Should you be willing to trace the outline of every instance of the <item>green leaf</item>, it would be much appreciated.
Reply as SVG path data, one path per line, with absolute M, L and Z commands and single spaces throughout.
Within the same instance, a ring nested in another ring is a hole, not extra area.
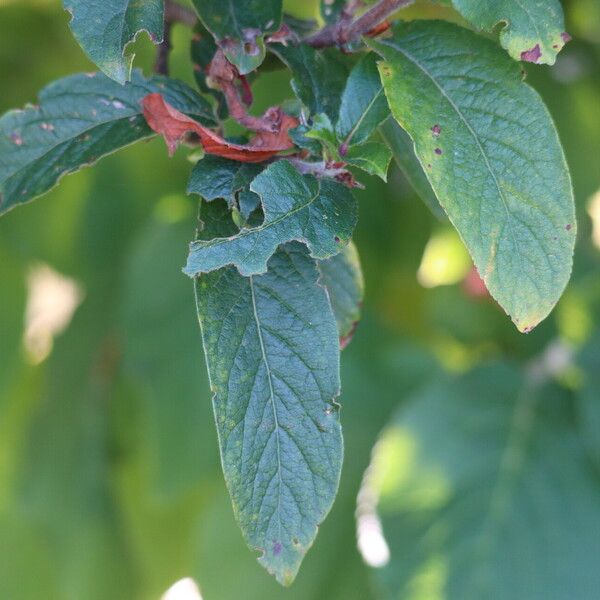
M 339 349 L 336 325 L 325 290 L 319 285 L 316 265 L 302 245 L 293 243 L 282 247 L 271 257 L 267 274 L 244 278 L 232 266 L 200 277 L 197 282 L 197 304 L 213 397 L 223 468 L 238 523 L 249 546 L 261 552 L 259 562 L 283 584 L 288 586 L 295 577 L 304 556 L 317 534 L 317 528 L 329 511 L 338 487 L 343 453 L 338 407 L 335 400 L 339 393 Z
M 342 14 L 344 7 L 346 6 L 347 0 L 320 0 L 320 12 L 323 19 L 326 23 L 333 23 L 337 22 L 340 18 Z
M 134 41 L 139 31 L 146 31 L 154 43 L 159 43 L 163 37 L 163 0 L 64 0 L 64 7 L 72 16 L 70 27 L 79 44 L 94 63 L 109 77 L 122 84 L 129 80 L 133 56 L 124 57 L 126 46 Z
M 352 240 L 340 253 L 328 259 L 318 262 L 318 268 L 321 274 L 320 282 L 327 290 L 337 324 L 341 346 L 345 347 L 350 340 L 359 321 L 364 294 L 364 281 L 357 249 Z
M 567 391 L 550 384 L 538 387 L 524 381 L 517 370 L 497 363 L 456 379 L 443 378 L 411 397 L 377 443 L 363 498 L 379 497 L 378 511 L 389 550 L 389 560 L 384 551 L 370 558 L 381 567 L 374 573 L 381 587 L 381 597 L 407 600 L 485 598 L 497 600 L 591 598 L 600 585 L 600 574 L 592 565 L 600 550 L 600 514 L 597 509 L 600 498 L 600 481 L 590 466 L 572 417 L 572 397 Z M 373 523 L 373 505 L 367 502 L 359 507 L 359 536 L 362 518 Z
M 379 176 L 383 181 L 387 181 L 387 173 L 392 156 L 391 150 L 381 142 L 374 141 L 372 142 L 366 142 L 359 145 L 350 146 L 345 156 L 341 157 L 349 164 L 355 166 L 365 171 L 370 174 Z
M 318 51 L 304 43 L 294 46 L 285 46 L 279 45 L 270 49 L 290 68 L 293 74 L 291 85 L 296 96 L 307 108 L 312 116 L 324 112 L 333 123 L 337 120 L 341 99 L 349 72 L 347 61 L 339 51 L 330 48 Z
M 235 265 L 242 275 L 266 273 L 268 260 L 279 245 L 292 240 L 299 240 L 308 245 L 311 255 L 315 258 L 327 258 L 339 252 L 351 237 L 357 218 L 357 205 L 349 189 L 329 179 L 318 180 L 311 175 L 301 175 L 288 161 L 280 160 L 266 168 L 251 184 L 250 189 L 261 197 L 265 217 L 262 224 L 253 228 L 243 228 L 235 235 L 207 240 L 197 240 L 191 244 L 189 257 L 184 272 L 191 277 L 230 265 Z
M 347 143 L 360 143 L 367 140 L 380 123 L 384 121 L 389 115 L 389 109 L 377 68 L 378 57 L 373 53 L 369 53 L 360 60 L 352 70 L 349 76 L 342 96 L 339 116 L 336 127 L 336 131 L 339 138 Z
M 451 0 L 457 11 L 478 29 L 490 32 L 501 24 L 500 42 L 513 59 L 553 65 L 558 53 L 569 38 L 564 32 L 565 28 L 563 11 L 559 0 Z
M 211 106 L 188 86 L 178 81 L 157 77 L 146 80 L 139 72 L 135 72 L 131 83 L 122 86 L 102 75 L 74 75 L 52 83 L 39 93 L 39 105 L 9 112 L 0 118 L 0 214 L 51 189 L 62 176 L 95 162 L 100 158 L 134 142 L 153 135 L 141 112 L 140 100 L 149 93 L 160 92 L 173 106 L 207 124 L 213 123 Z
M 238 162 L 213 155 L 207 155 L 194 166 L 188 185 L 187 193 L 199 193 L 207 202 L 218 198 L 223 198 L 233 203 L 236 193 L 244 188 L 261 172 L 262 168 L 260 164 Z
M 598 332 L 592 340 L 583 348 L 578 358 L 578 365 L 582 368 L 583 383 L 578 392 L 577 396 L 582 432 L 592 457 L 596 464 L 600 467 L 600 332 Z
M 236 66 L 241 74 L 246 74 L 257 68 L 264 61 L 265 53 L 264 33 L 278 31 L 282 20 L 282 0 L 247 0 L 243 1 L 231 0 L 193 0 L 193 4 L 206 28 L 211 32 L 229 60 Z
M 381 125 L 379 129 L 381 134 L 391 151 L 396 163 L 409 183 L 424 203 L 438 219 L 445 220 L 447 217 L 436 196 L 418 159 L 415 154 L 413 142 L 406 132 L 397 124 L 395 120 L 390 118 Z
M 409 25 L 398 25 L 391 40 L 369 42 L 386 60 L 379 65 L 385 91 L 394 117 L 413 140 L 416 153 L 439 200 L 467 246 L 489 290 L 522 332 L 527 332 L 547 316 L 560 296 L 570 276 L 576 228 L 573 197 L 569 173 L 556 131 L 546 108 L 537 93 L 521 80 L 519 68 L 494 43 L 457 26 L 441 22 L 416 22 Z

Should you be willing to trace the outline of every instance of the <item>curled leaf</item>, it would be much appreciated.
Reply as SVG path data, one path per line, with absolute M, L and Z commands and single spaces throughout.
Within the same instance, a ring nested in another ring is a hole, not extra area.
M 150 127 L 157 133 L 162 134 L 166 142 L 170 156 L 174 153 L 178 143 L 187 137 L 197 136 L 205 152 L 241 162 L 262 162 L 283 150 L 292 149 L 293 145 L 287 132 L 298 125 L 297 119 L 282 112 L 278 117 L 281 123 L 277 132 L 260 132 L 246 145 L 233 144 L 229 142 L 208 128 L 178 111 L 165 101 L 161 94 L 153 93 L 144 97 L 142 101 L 144 116 Z M 270 109 L 266 112 L 280 111 L 278 109 Z

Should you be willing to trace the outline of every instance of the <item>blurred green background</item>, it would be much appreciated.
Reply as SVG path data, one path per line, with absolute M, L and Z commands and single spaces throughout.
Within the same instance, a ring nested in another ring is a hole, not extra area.
M 190 281 L 180 272 L 195 225 L 195 199 L 183 194 L 191 165 L 182 149 L 169 161 L 161 139 L 136 145 L 62 181 L 50 194 L 0 219 L 0 600 L 158 600 L 174 582 L 190 576 L 198 583 L 204 600 L 327 599 L 547 598 L 588 600 L 600 597 L 600 312 L 600 4 L 595 0 L 564 2 L 571 41 L 553 68 L 528 66 L 528 81 L 541 92 L 555 119 L 573 175 L 578 210 L 579 236 L 572 282 L 552 315 L 530 335 L 520 335 L 493 302 L 482 296 L 463 245 L 447 224 L 435 220 L 394 167 L 387 185 L 363 176 L 357 242 L 366 278 L 364 318 L 342 360 L 342 416 L 347 454 L 338 498 L 292 588 L 282 589 L 259 567 L 236 527 L 221 472 L 209 393 Z M 72 39 L 60 0 L 0 0 L 0 112 L 35 101 L 37 91 L 56 77 L 94 69 Z M 256 111 L 290 96 L 287 72 L 274 70 L 256 80 Z M 193 84 L 188 54 L 190 31 L 175 28 L 172 74 Z M 357 550 L 356 499 L 377 437 L 388 422 L 359 502 L 360 543 L 369 568 Z M 148 72 L 154 59 L 152 46 L 142 35 L 135 45 L 139 64 Z M 293 0 L 285 4 L 295 15 L 316 15 L 316 0 Z M 371 508 L 380 494 L 385 543 Z

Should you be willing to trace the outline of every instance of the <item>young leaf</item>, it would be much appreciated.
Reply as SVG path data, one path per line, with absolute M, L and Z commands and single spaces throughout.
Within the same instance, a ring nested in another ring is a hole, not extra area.
M 350 146 L 343 158 L 349 164 L 357 167 L 365 171 L 370 174 L 380 177 L 383 181 L 387 181 L 387 173 L 392 156 L 391 150 L 384 144 L 378 141 L 364 142 L 363 144 Z
M 258 132 L 247 146 L 229 142 L 211 130 L 183 114 L 168 103 L 160 93 L 153 93 L 145 97 L 142 101 L 144 116 L 152 129 L 164 137 L 170 156 L 174 153 L 178 144 L 190 134 L 198 136 L 201 144 L 206 153 L 242 162 L 261 162 L 283 150 L 290 149 L 293 145 L 288 134 L 288 130 L 297 126 L 298 122 L 295 118 L 285 114 L 282 115 L 280 130 L 276 133 L 266 132 Z
M 399 126 L 395 120 L 390 118 L 381 125 L 379 130 L 383 138 L 391 150 L 396 163 L 409 183 L 417 194 L 434 215 L 440 220 L 445 220 L 447 217 L 436 196 L 419 161 L 415 155 L 414 144 L 406 132 Z
M 345 348 L 351 340 L 359 321 L 364 293 L 364 282 L 358 252 L 352 240 L 340 253 L 329 259 L 318 261 L 318 267 L 321 274 L 320 283 L 326 287 L 337 323 L 341 349 Z
M 386 60 L 378 66 L 393 116 L 414 141 L 416 153 L 440 202 L 463 238 L 488 289 L 522 332 L 528 332 L 547 316 L 560 296 L 570 276 L 576 228 L 573 197 L 569 173 L 556 131 L 546 108 L 537 93 L 521 80 L 519 68 L 494 43 L 457 26 L 441 22 L 416 22 L 409 25 L 398 25 L 391 40 L 369 42 Z
M 196 193 L 208 201 L 220 198 L 227 199 L 231 205 L 236 193 L 246 187 L 263 169 L 260 165 L 229 160 L 215 155 L 207 155 L 196 164 L 191 175 L 187 190 L 188 194 Z
M 286 46 L 278 45 L 270 49 L 289 67 L 293 74 L 291 85 L 296 96 L 308 109 L 311 115 L 325 113 L 333 123 L 337 120 L 342 95 L 348 75 L 348 69 L 347 62 L 339 51 L 330 48 L 318 51 L 304 43 L 294 46 Z
M 136 70 L 131 83 L 121 86 L 103 75 L 74 75 L 52 83 L 39 93 L 39 105 L 26 107 L 23 111 L 11 111 L 0 118 L 0 214 L 51 189 L 63 175 L 73 172 L 120 148 L 152 135 L 151 129 L 146 125 L 140 104 L 142 98 L 151 92 L 160 91 L 177 108 L 208 124 L 213 124 L 211 107 L 205 100 L 185 84 L 158 76 L 147 80 Z
M 232 266 L 200 277 L 196 285 L 197 306 L 210 379 L 223 468 L 236 519 L 249 546 L 261 552 L 259 562 L 283 584 L 288 586 L 296 576 L 302 559 L 316 537 L 317 528 L 329 511 L 337 491 L 342 463 L 343 448 L 336 397 L 339 393 L 339 349 L 336 325 L 326 291 L 319 285 L 316 264 L 301 244 L 292 243 L 282 247 L 271 257 L 267 274 L 244 278 Z
M 564 31 L 564 14 L 559 0 L 451 0 L 457 11 L 478 29 L 492 32 L 500 23 L 500 42 L 513 59 L 535 63 L 554 64 L 558 53 L 570 38 Z
M 211 32 L 229 60 L 236 66 L 241 74 L 246 74 L 257 68 L 264 61 L 265 51 L 264 34 L 277 31 L 281 25 L 282 15 L 282 0 L 245 0 L 241 1 L 231 0 L 193 0 L 193 4 L 206 28 Z
M 357 220 L 357 203 L 347 188 L 329 179 L 317 180 L 313 175 L 301 175 L 288 160 L 279 160 L 268 167 L 253 180 L 250 189 L 261 197 L 264 214 L 264 222 L 255 228 L 243 228 L 235 235 L 207 240 L 197 240 L 191 244 L 189 257 L 184 272 L 192 277 L 229 265 L 235 265 L 243 276 L 266 273 L 267 262 L 279 245 L 294 240 L 302 241 L 308 246 L 311 256 L 321 259 L 336 255 L 350 239 Z
M 376 446 L 363 498 L 379 498 L 377 511 L 386 541 L 378 539 L 387 551 L 374 573 L 385 597 L 413 600 L 440 596 L 452 600 L 474 598 L 502 600 L 542 598 L 592 598 L 600 585 L 600 572 L 590 568 L 586 558 L 600 554 L 600 514 L 597 508 L 600 497 L 597 475 L 591 467 L 580 434 L 573 421 L 573 395 L 554 384 L 532 389 L 515 369 L 497 363 L 455 379 L 443 379 L 409 397 Z M 366 511 L 365 520 L 372 524 L 375 515 Z
M 358 144 L 368 139 L 377 126 L 389 116 L 389 109 L 377 68 L 378 57 L 373 53 L 369 53 L 358 62 L 349 75 L 342 97 L 336 129 L 338 137 L 342 140 L 347 140 L 346 144 L 353 143 Z
M 72 16 L 70 26 L 74 36 L 80 45 L 93 62 L 109 77 L 122 84 L 129 80 L 133 56 L 124 57 L 126 46 L 135 39 L 139 31 L 146 31 L 154 43 L 159 43 L 163 36 L 163 0 L 64 0 L 64 7 Z

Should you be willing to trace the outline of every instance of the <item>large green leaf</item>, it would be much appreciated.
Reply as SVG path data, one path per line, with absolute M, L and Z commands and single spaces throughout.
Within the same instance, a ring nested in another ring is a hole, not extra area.
M 513 59 L 553 65 L 556 57 L 568 38 L 564 32 L 564 14 L 559 0 L 452 0 L 454 7 L 479 30 L 493 31 L 498 25 L 502 26 L 500 33 L 500 42 Z
M 329 296 L 338 327 L 341 344 L 344 348 L 350 340 L 359 320 L 360 316 L 364 293 L 364 282 L 358 252 L 354 243 L 350 242 L 343 251 L 329 259 L 317 262 L 321 276 L 320 283 L 325 286 Z
M 163 35 L 163 0 L 64 0 L 64 7 L 72 16 L 70 26 L 74 36 L 92 61 L 109 77 L 122 84 L 129 79 L 134 55 L 124 57 L 126 45 L 135 40 L 139 31 L 146 31 L 154 43 L 161 42 Z
M 392 114 L 413 140 L 416 153 L 440 202 L 463 238 L 488 289 L 522 331 L 527 332 L 547 316 L 560 296 L 570 276 L 576 228 L 572 190 L 568 170 L 555 128 L 546 108 L 536 92 L 522 81 L 519 69 L 494 43 L 457 26 L 441 22 L 416 22 L 396 27 L 391 40 L 368 42 L 386 59 L 379 66 Z
M 464 600 L 468 598 L 563 600 L 570 598 L 593 598 L 600 585 L 600 573 L 592 566 L 600 551 L 600 514 L 597 508 L 600 498 L 600 480 L 590 465 L 572 419 L 572 396 L 555 385 L 531 385 L 512 367 L 496 365 L 482 368 L 457 379 L 443 378 L 413 396 L 386 430 L 376 448 L 361 511 L 364 524 L 373 516 L 372 498 L 379 496 L 378 511 L 389 550 L 388 557 L 380 539 L 376 539 L 378 551 L 369 558 L 380 566 L 375 575 L 381 587 L 381 598 Z M 372 527 L 365 535 L 377 530 Z
M 139 102 L 147 93 L 160 92 L 176 109 L 191 115 L 208 124 L 212 122 L 211 105 L 184 83 L 160 77 L 145 79 L 139 72 L 135 72 L 131 83 L 121 86 L 103 75 L 75 75 L 53 82 L 39 93 L 39 105 L 9 112 L 0 119 L 0 214 L 51 189 L 63 175 L 73 172 L 114 151 L 153 134 L 145 122 Z
M 394 160 L 416 193 L 436 217 L 441 220 L 446 219 L 446 215 L 437 198 L 429 182 L 421 164 L 415 155 L 414 145 L 410 137 L 397 123 L 394 119 L 390 118 L 383 123 L 379 129 L 382 136 L 391 150 Z
M 373 53 L 369 53 L 358 62 L 349 75 L 342 97 L 338 120 L 336 126 L 336 132 L 340 139 L 349 141 L 358 144 L 367 140 L 378 125 L 388 117 L 389 109 L 377 67 L 377 56 Z
M 197 303 L 211 385 L 223 467 L 236 518 L 249 545 L 261 552 L 260 563 L 282 583 L 287 585 L 293 581 L 304 555 L 314 540 L 318 527 L 331 507 L 339 482 L 343 449 L 336 398 L 339 393 L 339 350 L 336 324 L 326 292 L 318 283 L 319 272 L 303 245 L 292 243 L 282 247 L 270 258 L 267 274 L 246 278 L 230 267 L 199 277 L 197 284 Z M 204 210 L 218 210 L 217 203 L 210 203 Z
M 264 61 L 265 53 L 264 33 L 277 31 L 281 25 L 282 15 L 282 0 L 248 0 L 244 1 L 230 0 L 193 0 L 194 5 L 202 21 L 208 30 L 212 33 L 229 60 L 237 67 L 241 74 L 245 74 L 257 68 Z
M 253 228 L 244 228 L 234 235 L 206 240 L 197 240 L 191 244 L 189 257 L 184 272 L 191 277 L 230 265 L 235 265 L 242 275 L 260 274 L 267 270 L 267 262 L 278 246 L 289 241 L 298 240 L 307 244 L 313 257 L 321 259 L 336 255 L 350 239 L 357 219 L 357 204 L 349 190 L 340 184 L 328 179 L 318 180 L 311 175 L 301 175 L 289 161 L 280 160 L 270 166 L 253 180 L 250 189 L 261 197 L 265 217 L 263 223 Z
M 290 69 L 294 75 L 291 84 L 296 97 L 307 107 L 311 115 L 326 114 L 332 122 L 336 122 L 340 106 L 341 98 L 345 87 L 349 69 L 347 62 L 342 54 L 338 51 L 333 49 L 317 50 L 305 44 L 301 44 L 294 46 L 277 46 L 270 48 Z

